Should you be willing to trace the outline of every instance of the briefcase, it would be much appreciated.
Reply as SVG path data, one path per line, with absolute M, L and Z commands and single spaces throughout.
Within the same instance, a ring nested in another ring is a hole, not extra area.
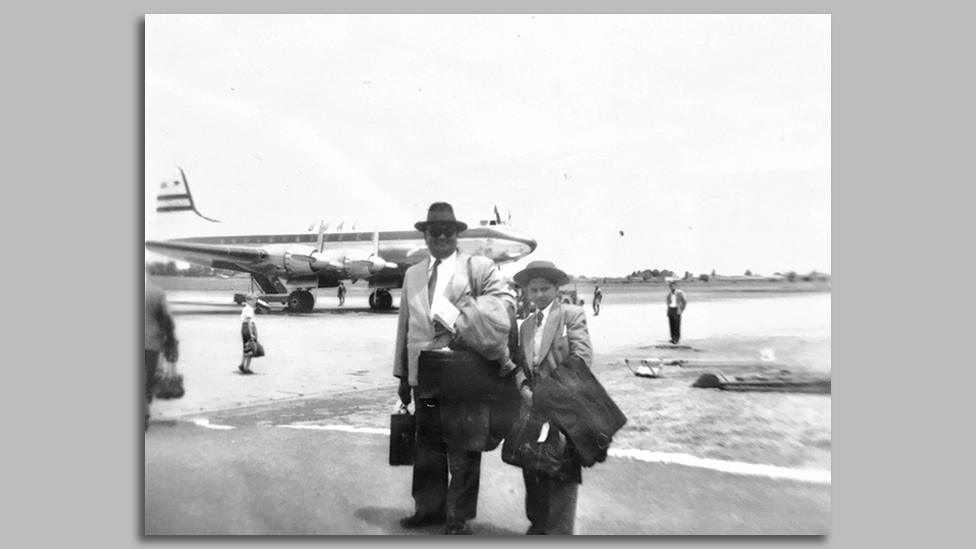
M 435 351 L 422 351 L 418 361 L 418 376 L 417 399 L 441 399 L 467 401 L 490 401 L 496 398 L 499 386 L 498 367 L 497 362 L 487 360 L 472 351 L 439 350 Z
M 407 412 L 406 407 L 402 407 L 400 412 L 391 415 L 390 430 L 389 464 L 393 466 L 402 465 L 412 465 L 414 462 L 415 442 L 415 428 L 416 424 L 414 415 Z

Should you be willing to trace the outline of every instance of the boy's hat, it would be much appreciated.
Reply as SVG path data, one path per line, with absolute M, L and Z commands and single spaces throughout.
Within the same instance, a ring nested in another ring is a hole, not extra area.
M 556 287 L 561 286 L 569 282 L 569 278 L 567 274 L 556 267 L 552 262 L 543 260 L 537 260 L 529 263 L 526 268 L 514 275 L 513 280 L 520 286 L 524 288 L 532 279 L 539 278 L 544 278 L 551 281 Z

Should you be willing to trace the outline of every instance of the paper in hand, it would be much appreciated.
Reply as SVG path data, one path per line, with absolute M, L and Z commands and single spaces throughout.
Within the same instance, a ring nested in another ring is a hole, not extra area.
M 431 305 L 431 318 L 439 323 L 453 334 L 456 331 L 455 324 L 460 312 L 448 299 L 441 295 L 436 295 Z

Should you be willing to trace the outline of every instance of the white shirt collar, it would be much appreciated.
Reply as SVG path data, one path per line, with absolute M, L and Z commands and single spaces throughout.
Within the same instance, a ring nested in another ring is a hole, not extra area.
M 446 263 L 455 261 L 457 256 L 457 249 L 452 254 L 441 260 L 441 265 L 444 265 Z M 429 257 L 428 274 L 433 268 L 434 262 L 438 259 L 431 255 Z

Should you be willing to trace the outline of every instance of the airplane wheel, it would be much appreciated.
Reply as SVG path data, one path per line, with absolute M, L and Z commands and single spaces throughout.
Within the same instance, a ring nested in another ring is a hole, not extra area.
M 393 299 L 391 294 L 387 291 L 378 291 L 377 296 L 379 304 L 379 308 L 385 310 L 392 308 Z
M 302 311 L 306 312 L 310 312 L 314 309 L 315 299 L 314 295 L 308 291 L 303 291 L 301 297 L 301 303 Z
M 287 302 L 287 308 L 291 311 L 303 311 L 303 306 L 304 301 L 302 293 L 306 293 L 299 290 L 297 290 L 290 293 Z
M 375 310 L 379 308 L 377 293 L 379 292 L 374 292 L 369 295 L 368 301 L 370 308 Z

